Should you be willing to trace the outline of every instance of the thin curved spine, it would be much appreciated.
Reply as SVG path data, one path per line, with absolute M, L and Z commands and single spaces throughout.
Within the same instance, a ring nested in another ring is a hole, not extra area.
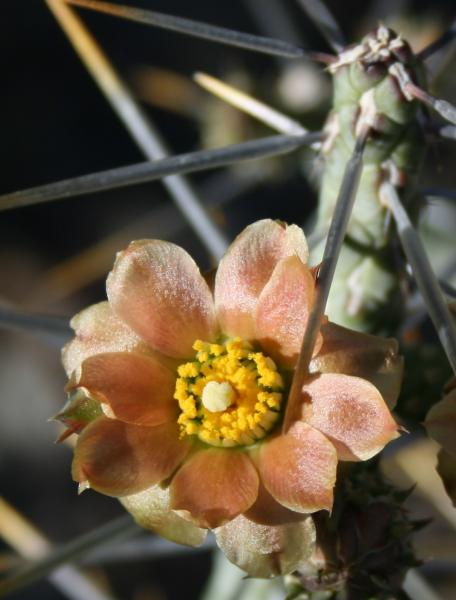
M 105 191 L 142 183 L 155 181 L 174 174 L 186 174 L 230 165 L 241 161 L 259 159 L 285 154 L 306 145 L 314 143 L 320 139 L 320 133 L 311 134 L 272 136 L 256 140 L 249 141 L 218 149 L 204 150 L 172 156 L 152 161 L 125 166 L 94 173 L 7 194 L 0 195 L 0 212 L 18 208 Z
M 133 7 L 92 0 L 65 0 L 67 3 L 145 24 L 155 26 L 195 37 L 267 54 L 291 58 L 300 58 L 306 55 L 305 49 L 284 41 L 246 33 L 228 29 L 201 22 L 147 10 L 139 9 Z

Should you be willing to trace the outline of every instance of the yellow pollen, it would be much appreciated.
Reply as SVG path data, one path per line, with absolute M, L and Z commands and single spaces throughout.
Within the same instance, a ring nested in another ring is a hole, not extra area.
M 249 343 L 238 338 L 233 338 L 222 344 L 212 344 L 197 339 L 193 346 L 196 352 L 195 360 L 179 365 L 174 398 L 179 402 L 180 412 L 178 419 L 181 435 L 197 435 L 201 441 L 211 445 L 228 447 L 254 444 L 271 430 L 279 419 L 283 395 L 284 385 L 282 377 L 272 359 L 254 350 Z

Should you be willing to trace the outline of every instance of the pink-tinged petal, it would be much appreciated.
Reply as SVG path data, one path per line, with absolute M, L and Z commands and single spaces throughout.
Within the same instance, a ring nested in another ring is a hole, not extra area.
M 437 471 L 441 478 L 447 493 L 456 509 L 456 456 L 448 453 L 443 449 L 439 450 L 438 458 Z
M 332 323 L 326 323 L 322 328 L 323 343 L 318 355 L 314 357 L 310 365 L 310 373 L 341 373 L 361 377 L 369 381 L 378 388 L 389 408 L 393 410 L 400 392 L 403 373 L 403 359 L 398 353 L 398 344 L 396 340 L 383 338 L 353 331 Z
M 252 577 L 261 578 L 268 578 L 293 572 L 303 566 L 310 557 L 315 547 L 316 537 L 315 527 L 312 518 L 308 516 L 298 523 L 291 523 L 274 526 L 262 525 L 255 523 L 242 514 L 225 525 L 215 530 L 217 543 L 228 559 Z
M 281 364 L 290 368 L 294 366 L 298 357 L 314 297 L 315 285 L 314 277 L 308 267 L 296 256 L 283 258 L 277 265 L 269 281 L 263 290 L 258 300 L 256 315 L 256 337 L 265 351 Z M 322 344 L 320 335 L 315 350 L 316 353 Z
M 311 513 L 322 509 L 331 510 L 333 502 L 333 488 L 336 480 L 337 458 L 336 450 L 329 440 L 321 433 L 305 423 L 299 421 L 294 423 L 287 433 L 272 438 L 262 445 L 259 455 L 259 465 L 261 478 L 265 486 L 272 496 L 281 504 L 293 511 L 305 513 Z
M 199 451 L 184 464 L 174 477 L 171 484 L 171 508 L 180 511 L 197 525 L 201 527 L 212 528 L 217 527 L 232 519 L 249 508 L 257 498 L 259 481 L 257 472 L 249 457 L 240 451 L 210 448 L 206 450 Z
M 125 251 L 118 254 L 114 267 L 107 280 L 107 294 L 114 312 L 155 350 L 176 358 L 184 358 L 193 356 L 192 345 L 196 339 L 211 340 L 217 336 L 217 330 L 212 295 L 195 262 L 183 249 L 171 243 L 157 240 L 140 240 L 131 243 Z
M 302 417 L 308 424 L 322 432 L 335 446 L 340 460 L 367 460 L 382 450 L 387 443 L 398 436 L 398 427 L 377 388 L 367 381 L 357 377 L 339 374 L 323 374 L 308 382 L 303 388 Z
M 88 390 L 89 395 L 108 407 L 107 414 L 127 423 L 148 426 L 158 425 L 176 419 L 178 408 L 177 402 L 173 398 L 175 383 L 175 375 L 152 356 L 128 353 L 104 353 L 90 357 L 83 362 L 68 387 L 70 391 L 82 388 Z
M 444 389 L 444 393 L 447 394 L 451 392 L 456 389 L 456 376 L 454 377 L 453 377 L 445 384 Z
M 202 544 L 207 534 L 207 530 L 199 528 L 192 523 L 182 518 L 170 508 L 170 500 L 169 487 L 165 488 L 159 485 L 157 485 L 136 494 L 120 498 L 120 502 L 132 515 L 137 523 L 142 527 L 153 531 L 162 537 L 176 543 L 196 547 Z
M 277 502 L 266 489 L 260 480 L 258 496 L 254 504 L 244 514 L 249 520 L 261 525 L 273 525 L 273 526 L 291 523 L 301 521 L 307 517 L 301 513 L 292 511 Z
M 148 347 L 129 327 L 114 314 L 108 302 L 101 302 L 85 309 L 73 317 L 70 324 L 77 336 L 62 349 L 62 361 L 68 377 L 87 357 L 100 353 L 109 352 L 120 352 L 127 351 L 148 352 Z
M 270 278 L 277 263 L 284 257 L 297 255 L 305 264 L 308 258 L 308 247 L 302 230 L 295 225 L 287 226 L 286 224 L 270 220 L 262 220 L 249 225 L 235 240 L 220 263 L 215 280 L 215 299 L 218 317 L 222 330 L 229 335 L 250 339 L 255 337 L 254 321 L 253 316 L 258 298 Z
M 426 417 L 425 424 L 426 429 L 430 437 L 437 441 L 443 448 L 448 453 L 456 458 L 456 389 L 452 389 L 443 399 L 435 404 L 429 411 Z
M 104 417 L 100 417 L 85 428 L 79 438 L 75 451 L 72 469 L 73 479 L 81 483 L 84 488 L 88 482 L 90 487 L 102 493 L 112 496 L 123 496 L 139 492 L 168 478 L 182 462 L 189 450 L 189 441 L 179 439 L 178 426 L 174 423 L 150 427 L 137 426 Z

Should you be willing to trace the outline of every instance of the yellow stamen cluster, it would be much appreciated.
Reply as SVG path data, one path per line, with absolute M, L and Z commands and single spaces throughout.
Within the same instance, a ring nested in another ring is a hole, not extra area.
M 213 344 L 197 340 L 192 347 L 196 350 L 196 360 L 181 365 L 178 369 L 178 375 L 174 397 L 179 403 L 181 411 L 178 421 L 182 435 L 197 435 L 201 441 L 216 446 L 252 445 L 267 434 L 279 418 L 284 386 L 282 378 L 273 360 L 259 352 L 255 352 L 250 344 L 236 337 L 222 344 Z

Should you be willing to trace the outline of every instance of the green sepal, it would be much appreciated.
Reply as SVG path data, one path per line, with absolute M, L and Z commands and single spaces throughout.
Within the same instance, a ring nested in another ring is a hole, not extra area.
M 89 395 L 88 391 L 83 388 L 78 388 L 70 394 L 67 402 L 62 409 L 53 419 L 61 422 L 73 433 L 80 433 L 85 426 L 103 414 L 100 403 Z

